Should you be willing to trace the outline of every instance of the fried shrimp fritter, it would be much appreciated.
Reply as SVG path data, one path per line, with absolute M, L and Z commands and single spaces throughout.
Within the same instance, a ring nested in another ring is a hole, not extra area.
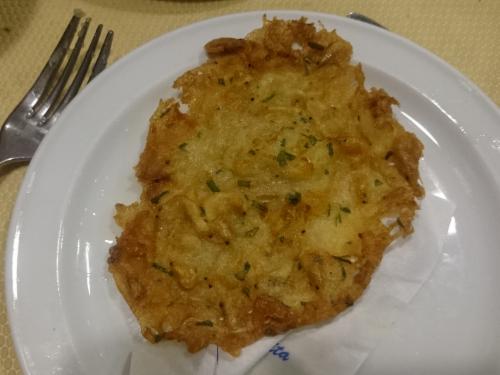
M 181 92 L 180 100 L 190 109 L 184 114 L 175 98 L 162 101 L 151 118 L 146 145 L 136 168 L 136 175 L 143 187 L 141 200 L 128 206 L 117 204 L 115 217 L 123 232 L 110 252 L 109 267 L 119 289 L 139 321 L 144 337 L 153 342 L 169 339 L 185 342 L 189 351 L 196 352 L 210 344 L 216 344 L 236 357 L 242 348 L 265 335 L 272 335 L 333 317 L 353 304 L 366 287 L 386 248 L 394 239 L 412 233 L 412 221 L 424 191 L 419 182 L 418 164 L 424 147 L 413 134 L 406 131 L 393 117 L 391 106 L 398 102 L 381 89 L 365 90 L 362 66 L 350 64 L 352 46 L 333 31 L 318 30 L 304 19 L 289 21 L 264 19 L 264 25 L 243 39 L 223 38 L 209 42 L 205 47 L 208 61 L 179 77 L 173 86 Z

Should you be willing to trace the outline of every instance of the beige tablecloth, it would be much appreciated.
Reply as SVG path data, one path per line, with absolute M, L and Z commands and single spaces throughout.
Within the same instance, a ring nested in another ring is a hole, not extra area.
M 409 39 L 437 54 L 475 82 L 495 103 L 500 104 L 500 49 L 497 44 L 500 39 L 500 1 L 496 0 L 358 0 L 228 0 L 208 1 L 100 0 L 0 0 L 0 118 L 2 122 L 27 90 L 47 59 L 74 9 L 80 9 L 93 18 L 94 24 L 101 23 L 115 31 L 115 39 L 110 60 L 114 61 L 138 46 L 157 36 L 186 24 L 223 14 L 251 10 L 274 9 L 304 9 L 344 15 L 350 11 L 356 11 L 372 17 L 396 33 Z M 25 167 L 18 167 L 0 173 L 0 275 L 0 374 L 21 374 L 13 347 L 7 320 L 4 296 L 4 245 L 10 216 L 20 184 L 25 172 Z

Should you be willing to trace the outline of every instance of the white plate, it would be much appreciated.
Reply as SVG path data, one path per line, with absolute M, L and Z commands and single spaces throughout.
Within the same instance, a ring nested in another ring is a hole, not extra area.
M 175 76 L 204 60 L 203 44 L 219 36 L 242 36 L 260 25 L 263 11 L 227 16 L 198 23 L 167 34 L 138 49 L 109 68 L 72 102 L 41 146 L 30 166 L 16 204 L 7 244 L 6 291 L 9 317 L 16 349 L 23 369 L 28 374 L 121 374 L 132 341 L 138 339 L 137 326 L 131 318 L 106 269 L 107 252 L 117 232 L 112 220 L 114 202 L 134 201 L 139 191 L 132 172 L 145 138 L 149 116 L 160 98 L 170 95 L 168 88 Z M 359 373 L 480 373 L 489 374 L 499 371 L 500 335 L 500 271 L 500 115 L 495 105 L 473 84 L 445 63 L 421 48 L 394 34 L 351 20 L 330 15 L 307 12 L 273 11 L 267 15 L 294 18 L 304 15 L 313 20 L 321 20 L 327 28 L 334 28 L 354 45 L 354 59 L 363 63 L 369 83 L 384 88 L 401 101 L 401 109 L 397 114 L 406 127 L 417 134 L 425 145 L 426 178 L 438 186 L 445 197 L 457 205 L 440 260 L 431 277 L 411 303 L 403 317 L 363 365 Z

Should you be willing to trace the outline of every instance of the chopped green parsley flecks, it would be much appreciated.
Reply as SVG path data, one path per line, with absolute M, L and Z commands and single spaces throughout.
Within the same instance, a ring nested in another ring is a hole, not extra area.
M 334 152 L 332 143 L 331 142 L 327 144 L 328 154 L 331 158 L 334 154 Z
M 286 145 L 286 140 L 284 137 L 280 142 L 280 146 L 283 147 L 287 146 Z
M 254 237 L 257 233 L 259 231 L 259 227 L 255 227 L 245 232 L 245 237 Z
M 254 156 L 255 154 L 256 156 L 256 151 L 253 149 L 252 149 L 248 151 L 248 153 Z
M 203 206 L 201 206 L 199 207 L 200 211 L 200 215 L 203 217 L 206 216 L 206 212 Z
M 198 326 L 202 326 L 213 327 L 213 322 L 210 320 L 203 320 L 205 321 L 200 321 L 195 324 Z
M 374 182 L 373 180 L 373 184 L 376 186 L 379 186 L 385 184 L 377 178 L 376 178 Z
M 303 58 L 304 64 L 304 73 L 306 76 L 310 74 L 310 70 L 309 65 L 312 61 L 307 57 L 305 57 Z
M 251 266 L 249 262 L 246 262 L 245 261 L 243 270 L 240 271 L 236 273 L 235 274 L 236 279 L 237 279 L 241 281 L 245 280 L 246 276 L 250 270 L 251 268 Z
M 152 265 L 152 267 L 170 276 L 173 276 L 173 272 L 160 264 L 155 262 L 153 262 Z
M 166 190 L 155 196 L 156 197 L 151 198 L 150 202 L 154 204 L 158 204 L 163 196 L 164 196 L 170 192 L 167 190 Z
M 184 151 L 186 151 L 186 148 L 188 144 L 187 143 L 183 143 L 179 145 L 178 148 Z
M 265 103 L 269 101 L 275 97 L 276 93 L 273 93 L 263 99 L 262 102 Z
M 328 204 L 327 212 L 327 216 L 330 217 L 331 213 L 331 204 Z
M 349 214 L 351 213 L 351 211 L 349 207 L 343 206 L 338 206 L 339 211 L 336 213 L 335 218 L 335 225 L 341 224 L 342 222 L 342 213 Z M 329 203 L 327 214 L 327 216 L 330 216 L 332 207 Z
M 218 84 L 224 86 L 225 86 L 225 82 L 224 78 L 218 78 Z
M 340 207 L 340 210 L 345 213 L 351 213 L 351 210 L 347 207 Z
M 280 150 L 276 158 L 277 161 L 280 166 L 285 166 L 288 162 L 293 160 L 296 158 L 295 155 L 291 154 L 284 150 Z
M 316 144 L 318 140 L 317 139 L 314 135 L 302 134 L 303 136 L 307 138 L 308 142 L 303 145 L 305 146 L 303 147 L 308 148 L 315 145 Z
M 342 217 L 340 212 L 339 211 L 335 217 L 335 224 L 337 225 L 342 223 Z
M 293 205 L 297 205 L 301 200 L 301 193 L 299 192 L 294 192 L 293 193 L 289 193 L 286 197 L 288 202 Z
M 238 180 L 237 182 L 238 186 L 243 187 L 250 187 L 251 183 L 250 181 L 246 180 Z
M 256 208 L 263 213 L 266 213 L 268 210 L 267 204 L 253 200 L 252 202 L 252 206 Z
M 308 122 L 308 119 L 306 117 L 302 116 L 299 118 L 301 122 L 306 123 Z
M 243 294 L 244 294 L 248 297 L 250 297 L 250 289 L 247 287 L 243 287 L 242 290 Z
M 220 189 L 213 180 L 214 179 L 211 179 L 206 182 L 209 189 L 213 192 L 220 192 Z
M 154 334 L 153 337 L 154 342 L 157 343 L 161 341 L 163 337 L 163 335 L 161 334 Z
M 341 263 L 339 263 L 341 268 L 342 280 L 343 281 L 345 280 L 347 275 L 346 272 L 344 265 Z
M 284 243 L 285 239 L 286 238 L 282 235 L 280 236 L 279 237 L 279 241 L 282 243 Z

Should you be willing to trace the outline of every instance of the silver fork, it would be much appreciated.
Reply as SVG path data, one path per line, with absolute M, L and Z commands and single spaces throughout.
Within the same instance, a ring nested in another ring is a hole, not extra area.
M 55 122 L 63 110 L 78 92 L 86 76 L 95 53 L 103 26 L 98 25 L 89 46 L 71 83 L 67 85 L 69 79 L 74 69 L 81 51 L 90 22 L 89 18 L 84 19 L 73 49 L 69 52 L 71 44 L 77 31 L 82 16 L 76 13 L 72 18 L 47 63 L 29 91 L 9 116 L 0 131 L 0 168 L 9 164 L 29 161 L 47 132 Z M 92 69 L 88 82 L 100 73 L 106 66 L 111 47 L 113 36 L 113 31 L 108 31 Z M 64 68 L 60 69 L 65 58 L 66 62 Z
M 374 20 L 362 14 L 354 12 L 349 12 L 346 16 L 346 17 L 363 22 L 382 28 L 387 30 L 387 28 L 382 25 Z

